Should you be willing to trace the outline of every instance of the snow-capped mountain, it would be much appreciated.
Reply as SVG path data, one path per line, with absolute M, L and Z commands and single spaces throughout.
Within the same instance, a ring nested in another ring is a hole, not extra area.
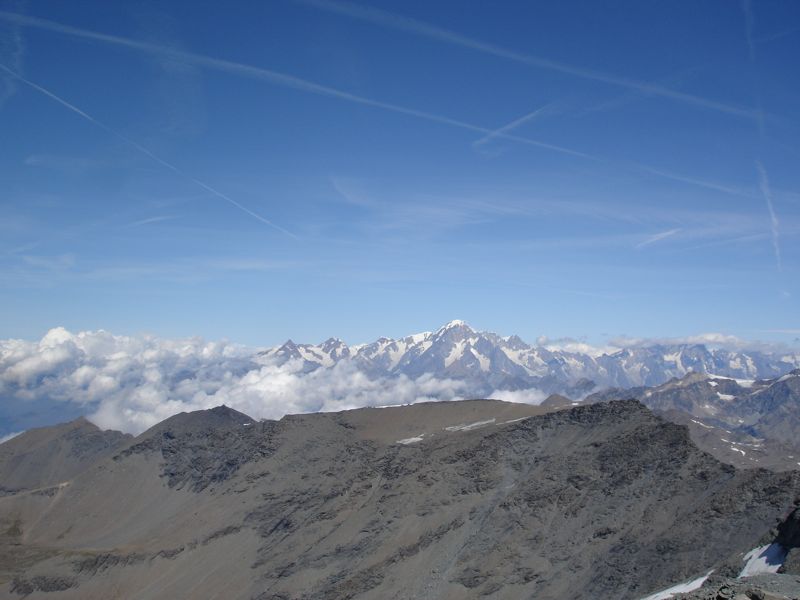
M 405 375 L 414 379 L 425 374 L 466 381 L 472 393 L 478 395 L 500 389 L 513 390 L 532 388 L 581 396 L 593 389 L 609 387 L 655 386 L 695 371 L 742 379 L 763 379 L 780 376 L 800 366 L 800 354 L 772 354 L 756 351 L 735 351 L 696 344 L 634 346 L 611 353 L 581 353 L 528 344 L 516 335 L 502 337 L 492 332 L 477 332 L 464 322 L 456 319 L 433 332 L 424 332 L 398 339 L 381 338 L 369 344 L 349 346 L 339 339 L 331 338 L 318 345 L 294 343 L 290 340 L 281 346 L 261 353 L 261 358 L 276 361 L 302 360 L 306 371 L 331 367 L 342 361 L 353 361 L 358 368 L 371 376 Z

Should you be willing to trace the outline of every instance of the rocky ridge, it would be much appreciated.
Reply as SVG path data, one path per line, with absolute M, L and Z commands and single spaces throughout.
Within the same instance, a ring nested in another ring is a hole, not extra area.
M 0 563 L 0 588 L 5 594 L 47 598 L 107 598 L 110 588 L 153 598 L 223 595 L 227 598 L 585 598 L 614 597 L 635 599 L 745 554 L 782 522 L 800 499 L 800 473 L 738 470 L 696 449 L 684 427 L 661 420 L 636 401 L 619 401 L 559 410 L 494 401 L 471 401 L 293 416 L 261 424 L 225 407 L 177 416 L 135 438 L 113 454 L 74 477 L 52 497 L 15 494 L 0 498 L 0 523 L 6 532 L 0 546 L 10 551 Z

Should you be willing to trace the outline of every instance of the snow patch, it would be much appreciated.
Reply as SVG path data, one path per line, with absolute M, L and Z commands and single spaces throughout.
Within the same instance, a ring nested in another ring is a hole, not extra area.
M 25 432 L 20 431 L 22 432 L 15 432 L 0 436 L 0 444 L 4 443 L 20 435 Z
M 745 388 L 749 388 L 753 386 L 755 380 L 745 379 L 736 379 L 732 377 L 728 377 L 710 374 L 707 376 L 711 379 L 733 381 L 741 387 Z
M 495 423 L 496 419 L 492 418 L 487 420 L 475 422 L 470 424 L 462 424 L 451 426 L 445 427 L 444 430 L 453 432 L 456 431 L 467 431 Z
M 709 426 L 699 421 L 692 419 L 691 418 L 691 422 L 695 423 L 695 424 L 699 425 L 704 428 L 709 429 L 715 429 L 711 426 Z
M 726 401 L 730 401 L 735 399 L 734 395 L 725 394 L 718 392 L 717 393 L 718 396 L 721 400 Z
M 530 417 L 521 417 L 519 418 L 509 420 L 499 423 L 499 425 L 517 422 L 526 419 Z
M 419 436 L 412 437 L 399 440 L 396 441 L 397 444 L 407 445 L 417 443 L 423 441 L 424 433 Z
M 700 588 L 713 571 L 713 569 L 703 576 L 691 581 L 679 584 L 641 599 L 642 600 L 666 600 L 672 597 L 676 594 L 690 592 L 699 588 Z
M 490 360 L 485 356 L 473 348 L 470 348 L 470 351 L 475 358 L 479 361 L 481 371 L 486 372 L 490 371 Z
M 745 565 L 738 577 L 742 578 L 764 573 L 776 573 L 785 560 L 786 555 L 786 551 L 782 545 L 775 543 L 755 548 L 746 554 L 744 558 Z

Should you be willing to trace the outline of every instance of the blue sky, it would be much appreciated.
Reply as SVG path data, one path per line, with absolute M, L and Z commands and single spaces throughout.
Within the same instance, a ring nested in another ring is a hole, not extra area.
M 749 338 L 793 343 L 800 335 L 798 261 L 800 257 L 800 5 L 796 2 L 673 1 L 589 2 L 390 2 L 350 4 L 323 0 L 219 3 L 173 2 L 114 3 L 0 0 L 0 337 L 37 338 L 52 327 L 229 339 L 252 345 L 271 345 L 287 339 L 318 341 L 335 334 L 352 343 L 433 328 L 456 317 L 475 326 L 525 338 L 570 336 L 597 342 L 612 336 L 667 337 L 717 331 Z

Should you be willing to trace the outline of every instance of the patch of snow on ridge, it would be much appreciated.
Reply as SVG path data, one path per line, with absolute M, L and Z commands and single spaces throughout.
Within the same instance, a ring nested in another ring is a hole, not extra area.
M 462 358 L 464 353 L 465 345 L 466 342 L 462 341 L 456 343 L 444 361 L 444 366 L 448 367 L 454 362 Z
M 734 395 L 725 394 L 718 392 L 717 393 L 718 396 L 721 400 L 726 401 L 730 401 L 735 399 Z
M 471 348 L 470 351 L 475 358 L 479 361 L 481 371 L 488 372 L 490 369 L 490 360 L 485 356 L 473 348 Z
M 438 330 L 437 329 L 437 333 L 446 331 L 450 329 L 466 326 L 469 326 L 462 320 L 452 320 Z
M 666 600 L 677 594 L 691 592 L 701 587 L 706 580 L 713 572 L 713 569 L 703 576 L 691 581 L 679 584 L 641 599 L 642 600 Z
M 724 380 L 731 380 L 741 387 L 745 388 L 749 388 L 753 386 L 755 380 L 747 379 L 736 379 L 736 378 L 717 375 L 712 374 L 708 374 L 709 379 Z
M 742 578 L 764 573 L 776 573 L 786 558 L 786 551 L 781 544 L 774 543 L 756 548 L 746 554 L 744 558 L 745 565 L 738 577 Z
M 451 426 L 443 428 L 447 431 L 455 432 L 456 431 L 467 431 L 495 423 L 496 419 L 492 418 L 487 420 L 475 422 L 470 424 L 462 424 Z
M 695 423 L 695 424 L 699 425 L 704 428 L 709 429 L 714 429 L 713 427 L 705 424 L 699 421 L 692 419 L 691 418 L 691 422 Z
M 522 417 L 518 418 L 509 420 L 499 423 L 500 425 L 505 424 L 517 422 L 526 419 L 530 417 Z
M 1 444 L 14 438 L 20 435 L 25 432 L 20 431 L 22 432 L 14 432 L 4 435 L 0 436 L 0 444 Z
M 423 439 L 424 434 L 422 434 L 422 435 L 404 439 L 398 440 L 395 442 L 398 444 L 407 445 L 417 443 L 424 440 Z

